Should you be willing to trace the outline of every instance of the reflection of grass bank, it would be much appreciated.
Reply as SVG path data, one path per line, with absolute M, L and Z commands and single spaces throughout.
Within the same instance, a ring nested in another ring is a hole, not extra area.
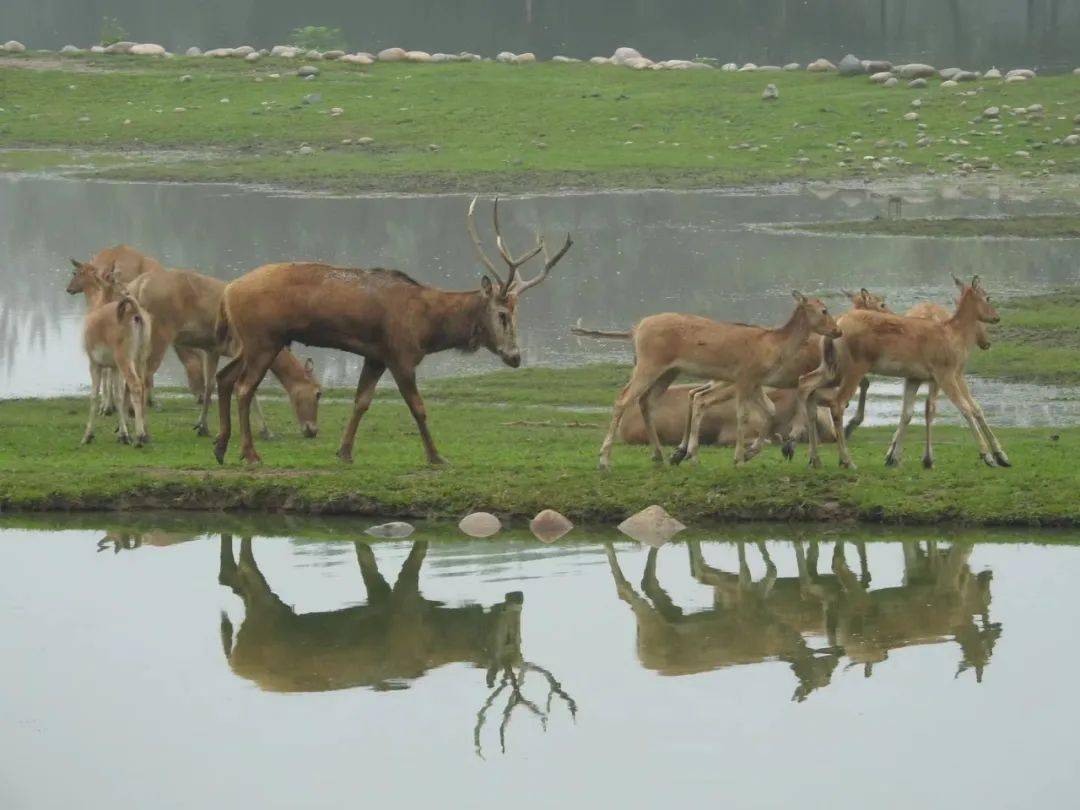
M 1048 294 L 1010 300 L 999 306 L 1002 324 L 993 328 L 993 348 L 987 352 L 975 352 L 968 369 L 979 375 L 1012 380 L 1064 384 L 1080 384 L 1080 288 Z
M 1041 78 L 1019 86 L 987 81 L 957 88 L 883 89 L 864 79 L 805 73 L 764 74 L 711 71 L 635 71 L 586 65 L 380 64 L 366 69 L 323 61 L 319 78 L 305 82 L 294 75 L 300 61 L 266 59 L 254 65 L 231 59 L 180 58 L 157 61 L 135 57 L 28 57 L 11 57 L 0 69 L 0 145 L 110 151 L 168 149 L 213 150 L 178 161 L 138 159 L 106 173 L 125 178 L 270 182 L 310 188 L 442 190 L 446 189 L 646 186 L 691 187 L 785 180 L 878 177 L 933 171 L 947 175 L 964 162 L 997 167 L 1007 173 L 1071 172 L 1080 168 L 1080 149 L 1051 143 L 1069 134 L 1080 107 L 1080 82 L 1071 76 Z M 1043 103 L 1045 116 L 1011 115 L 1005 108 Z M 1002 107 L 1000 131 L 993 120 L 973 120 L 987 106 Z M 778 103 L 761 102 L 761 90 L 770 81 L 781 87 Z M 901 120 L 915 97 L 922 99 L 918 122 Z M 924 123 L 932 145 L 919 147 L 917 123 Z M 19 70 L 14 63 L 37 63 L 41 70 Z M 978 97 L 962 94 L 981 87 Z
M 1044 238 L 1080 238 L 1080 215 L 1051 215 L 1047 216 L 1027 216 L 1003 218 L 903 219 L 891 219 L 881 218 L 869 220 L 814 223 L 796 226 L 801 231 L 832 234 L 874 235 L 897 236 L 990 237 Z
M 267 464 L 255 471 L 240 467 L 233 452 L 224 468 L 213 462 L 209 440 L 193 437 L 194 406 L 185 400 L 171 400 L 152 419 L 153 444 L 139 451 L 114 445 L 103 421 L 97 444 L 78 448 L 87 403 L 81 399 L 0 402 L 0 504 L 5 509 L 155 508 L 281 510 L 316 513 L 393 514 L 451 518 L 476 507 L 516 516 L 530 516 L 544 507 L 556 508 L 577 520 L 612 521 L 656 501 L 684 519 L 858 519 L 877 522 L 937 522 L 949 520 L 982 524 L 1080 524 L 1080 470 L 1074 462 L 1080 429 L 1010 429 L 999 433 L 1017 467 L 1007 470 L 983 468 L 965 431 L 945 426 L 938 431 L 938 469 L 927 473 L 919 464 L 918 431 L 912 436 L 906 465 L 894 471 L 880 462 L 889 431 L 875 428 L 858 432 L 853 447 L 860 471 L 808 470 L 800 461 L 788 465 L 773 448 L 742 470 L 731 467 L 730 449 L 708 450 L 700 467 L 655 467 L 642 447 L 617 447 L 614 471 L 602 476 L 594 468 L 607 414 L 569 413 L 558 406 L 568 402 L 609 402 L 613 389 L 607 376 L 590 387 L 581 374 L 544 371 L 532 377 L 522 372 L 501 372 L 473 381 L 474 395 L 461 380 L 428 387 L 431 426 L 451 468 L 426 468 L 410 416 L 397 401 L 378 401 L 361 428 L 354 466 L 342 466 L 333 455 L 350 404 L 337 397 L 327 399 L 320 415 L 322 430 L 317 440 L 299 439 L 282 402 L 268 403 L 268 414 L 282 437 L 260 444 Z M 489 393 L 510 405 L 485 406 Z

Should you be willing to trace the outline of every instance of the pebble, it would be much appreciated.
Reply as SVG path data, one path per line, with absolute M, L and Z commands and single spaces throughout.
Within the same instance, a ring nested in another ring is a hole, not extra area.
M 529 527 L 536 538 L 545 543 L 555 542 L 573 529 L 573 523 L 562 514 L 552 509 L 544 509 L 530 521 Z
M 918 98 L 911 101 L 910 106 L 917 109 L 922 107 L 922 100 Z
M 771 83 L 767 85 L 762 94 L 762 99 L 767 101 L 772 100 L 777 100 L 779 97 L 779 92 L 776 85 Z
M 195 57 L 202 56 L 203 52 L 200 47 L 193 46 L 186 49 L 185 56 L 191 57 Z
M 985 109 L 983 113 L 984 118 L 997 119 L 1000 115 L 1000 108 L 996 106 L 992 106 Z
M 796 62 L 791 62 L 783 66 L 783 70 L 789 72 L 793 71 L 797 71 L 801 69 L 800 63 Z
M 922 89 L 927 87 L 929 82 L 924 78 L 917 78 L 908 82 L 908 87 L 914 89 Z
M 661 506 L 655 504 L 646 508 L 626 519 L 616 527 L 620 531 L 633 539 L 646 545 L 657 547 L 667 542 L 678 533 L 686 529 L 686 526 L 673 517 Z
M 302 99 L 302 103 L 309 105 L 316 104 L 322 101 L 323 97 L 321 93 L 310 93 L 305 95 Z
M 882 71 L 870 75 L 869 79 L 872 83 L 879 84 L 884 84 L 888 79 L 893 78 L 893 74 L 889 71 Z
M 261 58 L 261 54 L 257 52 L 248 53 L 244 58 L 246 62 L 253 63 L 259 61 Z
M 320 71 L 318 67 L 311 65 L 304 65 L 298 69 L 296 75 L 305 78 L 311 76 L 311 77 L 319 75 Z
M 314 154 L 315 150 L 311 146 L 305 145 L 298 148 L 298 154 L 303 155 L 309 155 Z
M 406 522 L 396 521 L 373 526 L 365 530 L 365 534 L 375 537 L 386 538 L 404 538 L 410 536 L 415 531 L 415 527 Z
M 911 121 L 915 121 L 919 120 L 920 115 L 916 112 L 909 112 L 903 115 L 903 120 L 911 122 Z
M 192 81 L 192 76 L 189 74 L 185 74 L 180 76 L 178 80 L 180 83 L 184 83 Z
M 370 137 L 361 137 L 355 140 L 356 145 L 365 146 L 374 143 L 374 138 Z
M 949 80 L 942 82 L 941 87 L 944 88 L 953 88 L 958 86 L 958 83 L 954 80 Z
M 328 114 L 332 117 L 338 117 L 344 113 L 344 109 L 340 107 L 331 107 Z
M 85 115 L 81 116 L 77 119 L 77 123 L 87 123 L 91 121 L 91 117 Z
M 5 52 L 12 53 L 22 53 L 26 51 L 26 47 L 21 42 L 14 40 L 6 41 L 2 47 Z
M 224 97 L 219 100 L 219 103 L 223 104 L 227 104 L 230 103 L 230 99 L 228 97 Z
M 899 78 L 892 76 L 884 81 L 881 86 L 890 88 L 898 86 L 899 82 Z
M 1069 135 L 1062 139 L 1062 144 L 1066 146 L 1080 146 L 1080 134 L 1073 133 Z
M 810 63 L 807 67 L 807 71 L 812 72 L 828 72 L 837 70 L 837 66 L 828 60 L 823 58 L 820 58 Z
M 998 80 L 1002 79 L 1002 72 L 995 67 L 993 67 L 989 70 L 983 74 L 983 79 L 992 80 Z
M 491 537 L 502 529 L 501 521 L 493 514 L 486 512 L 475 512 L 467 515 L 459 522 L 458 527 L 465 534 L 472 537 L 481 538 Z

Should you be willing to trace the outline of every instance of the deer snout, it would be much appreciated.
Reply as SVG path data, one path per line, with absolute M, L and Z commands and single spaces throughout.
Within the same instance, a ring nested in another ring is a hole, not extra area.
M 517 352 L 504 354 L 502 356 L 503 361 L 512 368 L 518 368 L 521 364 L 521 355 Z
M 834 339 L 838 339 L 842 337 L 843 333 L 841 329 L 837 326 L 830 332 L 829 336 Z

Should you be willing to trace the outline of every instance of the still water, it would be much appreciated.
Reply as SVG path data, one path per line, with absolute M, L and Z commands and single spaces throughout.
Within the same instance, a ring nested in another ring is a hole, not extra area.
M 537 225 L 553 240 L 570 231 L 576 244 L 547 283 L 530 292 L 522 304 L 520 330 L 526 365 L 566 366 L 608 360 L 631 361 L 627 343 L 576 339 L 568 331 L 578 321 L 606 328 L 627 328 L 644 315 L 667 310 L 694 312 L 721 319 L 779 324 L 790 313 L 792 288 L 825 295 L 836 311 L 847 308 L 839 289 L 865 286 L 885 294 L 895 310 L 926 299 L 952 300 L 951 274 L 979 273 L 997 298 L 1080 283 L 1080 240 L 965 240 L 832 236 L 777 232 L 764 225 L 873 217 L 887 210 L 887 197 L 864 189 L 792 188 L 778 190 L 537 195 L 506 200 L 503 225 L 511 245 L 527 246 Z M 84 392 L 89 380 L 80 340 L 84 301 L 64 294 L 69 256 L 87 258 L 102 247 L 126 241 L 172 266 L 189 267 L 230 280 L 266 261 L 305 258 L 350 265 L 399 267 L 422 281 L 450 288 L 471 288 L 478 282 L 478 267 L 464 225 L 467 198 L 458 196 L 316 198 L 225 186 L 108 183 L 12 176 L 0 178 L 0 398 Z M 1079 195 L 945 183 L 902 190 L 905 216 L 985 216 L 1077 210 Z M 975 387 L 986 409 L 1000 424 L 1056 424 L 1080 417 L 1080 398 L 1072 391 L 994 386 Z M 352 387 L 358 375 L 359 359 L 345 353 L 300 349 L 315 358 L 324 385 Z M 497 359 L 482 352 L 471 357 L 450 353 L 429 357 L 420 372 L 429 376 L 480 372 L 501 367 Z M 897 384 L 878 383 L 869 423 L 893 420 L 898 412 Z M 179 367 L 170 355 L 164 367 L 164 383 L 180 383 Z
M 0 699 L 0 807 L 23 808 L 339 807 L 358 801 L 404 807 L 656 806 L 720 796 L 733 807 L 791 807 L 795 802 L 844 808 L 1065 806 L 1078 788 L 1076 615 L 1080 536 L 1055 534 L 944 536 L 939 531 L 875 534 L 870 530 L 719 529 L 688 532 L 689 539 L 648 550 L 607 530 L 581 530 L 549 547 L 518 531 L 494 541 L 467 540 L 447 526 L 423 526 L 407 541 L 356 542 L 366 523 L 261 520 L 261 526 L 185 525 L 174 517 L 129 528 L 90 528 L 86 522 L 52 523 L 50 530 L 0 529 L 0 628 L 5 661 Z

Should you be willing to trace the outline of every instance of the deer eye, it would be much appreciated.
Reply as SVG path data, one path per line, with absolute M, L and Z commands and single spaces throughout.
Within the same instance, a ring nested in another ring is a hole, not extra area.
M 509 318 L 506 312 L 499 312 L 499 320 L 501 325 L 504 329 L 509 327 Z

